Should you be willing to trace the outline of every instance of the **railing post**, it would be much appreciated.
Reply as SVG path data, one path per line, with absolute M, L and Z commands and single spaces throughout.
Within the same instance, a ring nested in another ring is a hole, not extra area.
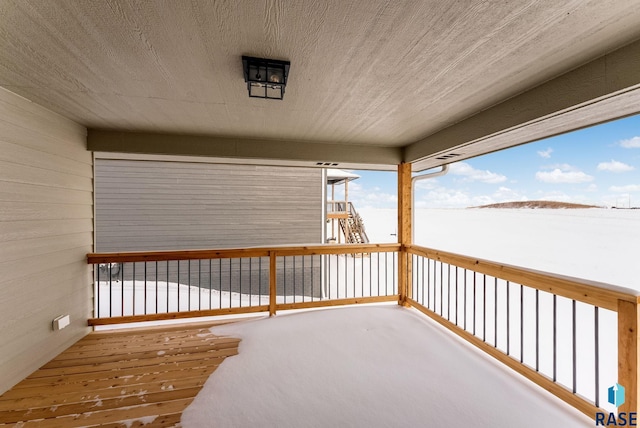
M 398 260 L 398 282 L 399 304 L 407 306 L 407 298 L 411 296 L 412 288 L 411 284 L 412 272 L 412 259 L 406 251 L 405 246 L 410 245 L 412 240 L 412 235 L 411 212 L 412 208 L 411 185 L 411 163 L 401 163 L 398 167 L 398 231 L 397 233 L 398 241 L 401 245 Z
M 638 302 L 635 303 L 618 299 L 618 383 L 625 388 L 625 402 L 618 408 L 618 412 L 638 412 L 639 359 L 640 355 L 638 347 L 640 343 L 639 338 L 639 318 L 640 314 L 639 310 Z
M 269 315 L 273 317 L 276 313 L 276 251 L 269 251 L 269 255 L 270 259 L 269 268 Z

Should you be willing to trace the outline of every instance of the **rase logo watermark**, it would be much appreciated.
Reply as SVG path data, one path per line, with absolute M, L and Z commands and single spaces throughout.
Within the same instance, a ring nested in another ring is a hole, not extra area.
M 608 402 L 613 405 L 617 407 L 621 406 L 625 401 L 625 388 L 617 383 L 608 389 Z
M 628 412 L 611 413 L 597 412 L 595 421 L 597 426 L 637 426 L 637 412 Z M 617 383 L 609 388 L 608 389 L 608 402 L 617 407 L 621 406 L 625 401 L 625 388 Z

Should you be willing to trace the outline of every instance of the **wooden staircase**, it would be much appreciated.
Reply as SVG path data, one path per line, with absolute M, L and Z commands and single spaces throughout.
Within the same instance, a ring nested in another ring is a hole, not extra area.
M 348 217 L 339 219 L 339 224 L 345 236 L 346 243 L 355 244 L 365 244 L 370 242 L 365 230 L 363 221 L 360 215 L 356 211 L 352 204 L 349 203 Z

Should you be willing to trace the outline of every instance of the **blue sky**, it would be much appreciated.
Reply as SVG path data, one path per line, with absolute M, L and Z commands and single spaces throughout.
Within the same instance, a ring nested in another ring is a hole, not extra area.
M 462 208 L 500 202 L 534 200 L 548 200 L 620 207 L 640 206 L 640 115 L 537 141 L 529 144 L 452 164 L 450 172 L 446 176 L 418 182 L 416 190 L 416 207 L 421 208 Z M 349 198 L 357 207 L 396 208 L 396 173 L 365 171 L 353 171 L 362 177 L 349 184 Z

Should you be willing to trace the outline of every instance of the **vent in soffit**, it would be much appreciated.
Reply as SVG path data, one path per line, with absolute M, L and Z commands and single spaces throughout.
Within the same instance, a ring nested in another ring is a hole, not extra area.
M 331 166 L 333 167 L 338 166 L 338 163 L 328 162 L 318 162 L 317 161 L 316 166 L 323 166 L 328 167 L 326 166 Z
M 438 157 L 435 158 L 438 160 L 447 160 L 461 156 L 463 154 L 457 153 L 450 153 L 448 154 L 442 155 Z

